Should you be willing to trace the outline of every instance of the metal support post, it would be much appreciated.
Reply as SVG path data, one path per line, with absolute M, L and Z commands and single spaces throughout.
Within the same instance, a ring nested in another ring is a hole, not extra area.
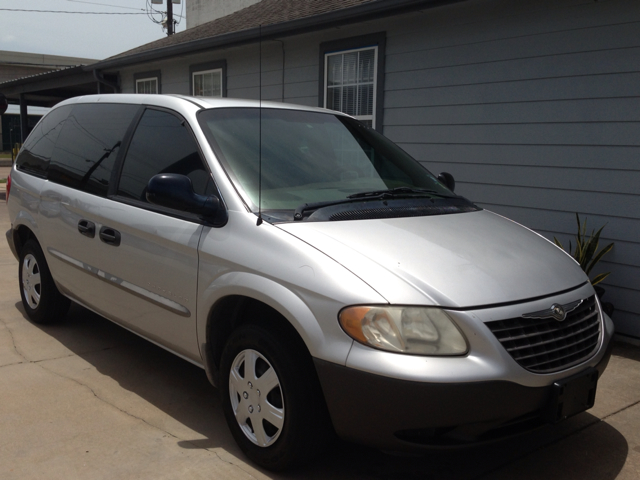
M 28 134 L 28 112 L 26 99 L 24 94 L 20 94 L 20 114 L 21 136 L 21 143 L 24 143 Z

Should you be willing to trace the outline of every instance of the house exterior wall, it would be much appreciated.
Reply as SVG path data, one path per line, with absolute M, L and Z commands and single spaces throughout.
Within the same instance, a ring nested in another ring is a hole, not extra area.
M 589 230 L 605 225 L 600 245 L 615 241 L 615 246 L 593 273 L 613 272 L 602 285 L 607 291 L 605 299 L 616 305 L 614 319 L 618 332 L 640 338 L 640 63 L 640 3 L 634 0 L 587 1 L 583 0 L 534 0 L 527 2 L 479 0 L 289 38 L 262 44 L 262 99 L 318 106 L 319 46 L 321 42 L 378 32 L 387 32 L 383 132 L 435 173 L 448 170 L 457 180 L 456 192 L 488 209 L 508 217 L 551 239 L 558 237 L 566 246 L 576 231 L 575 213 L 588 217 Z M 222 59 L 227 61 L 228 97 L 258 98 L 259 65 L 257 44 L 141 67 L 147 70 L 162 68 L 164 93 L 189 93 L 188 65 Z M 125 89 L 133 87 L 133 68 L 121 72 Z M 284 96 L 283 91 L 283 47 L 284 51 Z

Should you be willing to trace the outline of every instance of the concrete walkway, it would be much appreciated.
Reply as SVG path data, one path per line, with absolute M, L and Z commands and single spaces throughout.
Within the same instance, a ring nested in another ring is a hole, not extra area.
M 73 307 L 66 322 L 51 327 L 31 324 L 23 314 L 18 286 L 18 264 L 3 239 L 9 225 L 5 202 L 0 200 L 0 394 L 0 480 L 57 479 L 267 479 L 453 479 L 636 480 L 640 478 L 640 348 L 618 342 L 608 369 L 601 381 L 595 408 L 554 427 L 548 427 L 517 439 L 486 446 L 442 453 L 434 452 L 421 457 L 399 457 L 340 442 L 312 466 L 284 475 L 276 475 L 253 468 L 235 445 L 225 423 L 216 391 L 208 383 L 203 371 L 80 307 Z

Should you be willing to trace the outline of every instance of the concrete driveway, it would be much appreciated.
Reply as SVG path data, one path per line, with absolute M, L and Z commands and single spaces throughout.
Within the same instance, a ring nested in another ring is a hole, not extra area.
M 451 452 L 433 452 L 421 457 L 390 456 L 375 450 L 339 442 L 317 462 L 305 469 L 278 476 L 253 467 L 236 447 L 224 421 L 216 390 L 209 385 L 203 371 L 81 307 L 73 307 L 66 322 L 51 327 L 29 323 L 21 306 L 18 284 L 18 264 L 4 241 L 4 232 L 10 227 L 3 195 L 0 191 L 0 381 L 0 480 L 52 479 L 269 479 L 488 479 L 603 480 L 640 478 L 640 348 L 617 342 L 609 368 L 601 380 L 595 408 L 554 427 L 550 426 L 518 439 Z

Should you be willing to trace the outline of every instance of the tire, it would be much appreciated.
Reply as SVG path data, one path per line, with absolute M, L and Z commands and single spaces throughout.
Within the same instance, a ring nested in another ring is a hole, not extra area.
M 257 464 L 268 470 L 281 471 L 309 461 L 324 450 L 332 431 L 331 425 L 317 377 L 310 356 L 304 347 L 300 348 L 300 341 L 259 325 L 245 324 L 232 333 L 223 350 L 221 362 L 221 390 L 223 410 L 230 429 L 237 443 L 245 454 Z
M 23 305 L 28 316 L 34 323 L 45 324 L 58 321 L 66 315 L 70 305 L 70 300 L 62 295 L 56 287 L 40 246 L 35 240 L 28 240 L 20 251 L 19 278 L 20 291 Z

